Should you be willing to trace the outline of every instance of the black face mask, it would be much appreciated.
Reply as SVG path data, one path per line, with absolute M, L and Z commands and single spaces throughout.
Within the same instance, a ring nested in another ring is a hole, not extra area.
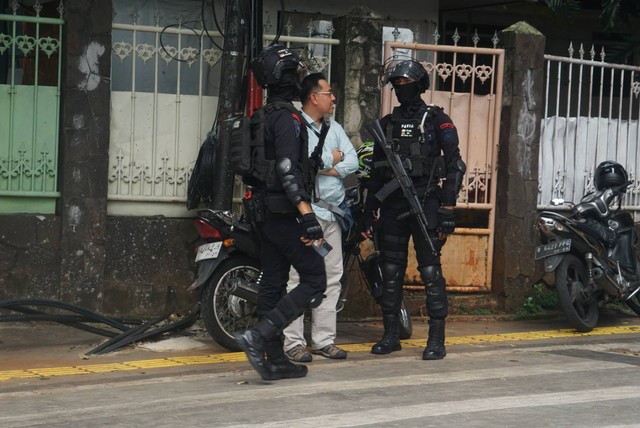
M 300 89 L 300 84 L 294 71 L 286 70 L 282 75 L 281 79 L 277 85 L 273 85 L 269 87 L 269 94 L 272 94 L 288 100 L 292 100 L 299 97 Z
M 395 93 L 398 100 L 400 104 L 404 104 L 413 103 L 415 99 L 419 97 L 421 93 L 418 82 L 412 82 L 401 85 L 394 86 Z

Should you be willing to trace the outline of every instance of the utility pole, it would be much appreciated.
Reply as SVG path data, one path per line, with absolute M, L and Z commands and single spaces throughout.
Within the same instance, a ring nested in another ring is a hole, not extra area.
M 225 17 L 224 41 L 221 68 L 220 90 L 219 97 L 218 131 L 213 176 L 214 187 L 210 208 L 227 210 L 231 209 L 234 180 L 234 175 L 230 165 L 230 123 L 229 119 L 237 114 L 243 114 L 241 102 L 243 98 L 242 89 L 242 84 L 244 76 L 244 63 L 246 59 L 246 45 L 247 23 L 241 12 L 240 0 L 230 0 L 228 4 Z

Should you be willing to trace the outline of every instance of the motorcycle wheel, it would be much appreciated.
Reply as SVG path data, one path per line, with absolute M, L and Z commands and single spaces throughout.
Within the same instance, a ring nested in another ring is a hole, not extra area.
M 638 293 L 637 293 L 631 298 L 625 301 L 627 305 L 630 308 L 639 316 L 640 316 L 640 295 L 639 297 L 640 292 Z
M 400 340 L 406 340 L 411 338 L 413 329 L 412 328 L 412 321 L 409 312 L 406 307 L 403 299 L 401 306 L 400 312 L 399 335 Z
M 257 322 L 256 306 L 246 300 L 231 294 L 225 285 L 234 278 L 239 278 L 250 281 L 257 281 L 260 271 L 258 262 L 246 256 L 235 256 L 222 262 L 211 277 L 202 287 L 200 295 L 201 314 L 207 330 L 216 342 L 231 351 L 240 351 L 233 334 L 253 327 Z
M 595 326 L 599 317 L 598 301 L 595 295 L 588 290 L 586 267 L 576 256 L 569 254 L 561 261 L 556 270 L 556 275 L 555 284 L 558 294 L 561 306 L 570 323 L 580 332 L 587 332 L 592 330 Z

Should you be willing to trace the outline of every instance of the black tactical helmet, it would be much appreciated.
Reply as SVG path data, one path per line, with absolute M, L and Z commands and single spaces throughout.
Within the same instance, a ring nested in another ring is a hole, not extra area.
M 284 72 L 288 70 L 296 71 L 299 64 L 299 58 L 294 52 L 285 46 L 276 44 L 264 48 L 258 55 L 251 65 L 252 70 L 257 81 L 262 87 L 267 87 L 270 85 L 275 85 L 280 82 Z
M 428 74 L 423 66 L 417 60 L 409 59 L 411 60 L 406 60 L 396 63 L 388 72 L 387 76 L 383 80 L 383 84 L 389 83 L 394 84 L 394 80 L 401 77 L 409 78 L 419 83 L 423 92 L 429 89 L 430 83 Z
M 594 175 L 594 184 L 597 191 L 622 185 L 628 182 L 628 175 L 623 166 L 618 163 L 611 161 L 604 161 L 597 166 Z

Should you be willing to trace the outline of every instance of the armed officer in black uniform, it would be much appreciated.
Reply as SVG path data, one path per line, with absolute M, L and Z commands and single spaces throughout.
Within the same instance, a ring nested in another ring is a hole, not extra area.
M 420 274 L 425 285 L 427 310 L 429 318 L 429 331 L 427 344 L 422 356 L 425 361 L 445 358 L 445 319 L 448 313 L 448 301 L 441 269 L 440 252 L 448 234 L 454 233 L 455 225 L 453 209 L 461 186 L 466 167 L 460 155 L 457 131 L 449 116 L 441 108 L 434 105 L 426 105 L 420 95 L 429 88 L 429 77 L 423 66 L 415 60 L 405 60 L 387 68 L 382 80 L 384 84 L 391 83 L 400 105 L 379 121 L 388 138 L 393 141 L 392 150 L 398 152 L 422 204 L 428 225 L 428 233 L 434 246 L 435 252 L 424 237 L 415 216 L 409 215 L 410 207 L 401 190 L 393 186 L 385 186 L 395 178 L 382 148 L 376 145 L 373 154 L 373 168 L 362 226 L 363 235 L 372 237 L 371 227 L 375 211 L 380 207 L 380 216 L 376 224 L 381 254 L 380 265 L 383 277 L 384 288 L 381 302 L 384 330 L 383 338 L 372 347 L 372 354 L 387 354 L 401 349 L 398 333 L 400 308 L 402 300 L 404 278 L 407 265 L 409 239 L 412 235 Z
M 251 177 L 244 177 L 246 182 L 254 187 L 250 205 L 261 243 L 260 257 L 263 273 L 258 295 L 257 310 L 259 321 L 255 327 L 235 336 L 237 342 L 246 353 L 251 364 L 265 380 L 300 377 L 306 376 L 308 367 L 291 363 L 284 353 L 281 331 L 291 322 L 300 316 L 307 307 L 315 307 L 321 303 L 326 286 L 326 277 L 323 259 L 311 246 L 322 242 L 323 232 L 310 205 L 315 173 L 308 156 L 306 127 L 301 121 L 302 116 L 290 102 L 298 95 L 300 88 L 297 72 L 299 60 L 292 51 L 282 45 L 273 45 L 264 49 L 252 64 L 252 70 L 259 84 L 267 89 L 268 97 L 264 112 L 264 148 L 263 159 L 257 159 L 258 171 Z M 286 286 L 291 265 L 300 273 L 300 285 L 286 295 Z

